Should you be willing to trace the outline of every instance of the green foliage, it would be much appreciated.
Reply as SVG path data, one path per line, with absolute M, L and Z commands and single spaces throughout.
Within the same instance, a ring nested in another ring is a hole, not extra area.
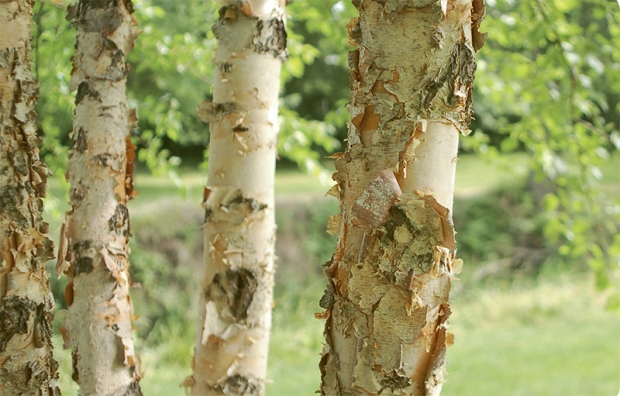
M 475 109 L 480 118 L 479 129 L 472 139 L 466 141 L 470 147 L 482 152 L 497 150 L 488 143 L 499 142 L 497 149 L 504 153 L 523 149 L 531 155 L 535 179 L 551 186 L 541 201 L 546 214 L 545 237 L 560 244 L 559 251 L 569 260 L 586 259 L 596 275 L 598 288 L 605 289 L 615 285 L 615 290 L 620 290 L 620 258 L 617 234 L 620 230 L 620 203 L 602 194 L 599 181 L 602 176 L 600 167 L 610 160 L 610 153 L 618 149 L 618 93 L 620 86 L 620 50 L 616 44 L 620 38 L 620 11 L 614 1 L 545 1 L 519 2 L 500 0 L 490 2 L 483 29 L 490 31 L 487 43 L 481 52 L 475 84 L 477 92 Z M 482 138 L 481 131 L 489 132 Z
M 458 233 L 457 240 L 458 256 L 464 259 L 466 265 L 475 267 L 483 263 L 513 256 L 515 249 L 520 247 L 533 248 L 544 248 L 545 244 L 542 234 L 543 220 L 538 208 L 534 204 L 532 194 L 528 191 L 524 180 L 517 179 L 512 185 L 507 185 L 483 195 L 470 198 L 456 198 L 454 204 L 454 218 L 455 228 Z
M 328 152 L 333 152 L 339 145 L 338 141 L 334 139 L 335 129 L 332 125 L 326 122 L 315 120 L 307 120 L 301 117 L 294 111 L 286 107 L 280 107 L 280 132 L 278 140 L 278 150 L 289 159 L 296 163 L 300 169 L 319 178 L 323 183 L 329 183 L 331 174 L 323 166 L 320 161 L 320 153 L 316 150 L 317 146 Z
M 350 1 L 317 0 L 312 2 L 294 1 L 286 8 L 290 16 L 288 22 L 290 31 L 295 32 L 294 40 L 300 40 L 300 35 L 306 43 L 306 48 L 311 46 L 317 49 L 313 52 L 314 62 L 307 62 L 303 78 L 295 79 L 286 79 L 284 98 L 287 107 L 296 112 L 304 120 L 320 120 L 336 130 L 341 142 L 346 136 L 346 123 L 350 117 L 344 108 L 349 96 L 347 54 L 352 48 L 348 43 L 346 25 L 357 12 Z M 330 154 L 334 151 L 326 150 Z
M 138 110 L 140 127 L 132 133 L 134 143 L 139 147 L 138 160 L 156 175 L 168 175 L 178 180 L 177 166 L 184 160 L 194 166 L 206 158 L 206 148 L 209 140 L 208 127 L 197 118 L 195 107 L 204 99 L 211 99 L 210 89 L 213 77 L 213 59 L 217 43 L 210 29 L 217 17 L 217 3 L 198 1 L 172 2 L 164 0 L 141 0 L 133 2 L 141 33 L 132 52 L 127 57 L 132 67 L 128 77 L 127 90 L 130 105 Z M 70 139 L 74 94 L 69 92 L 71 61 L 75 39 L 75 30 L 65 19 L 65 7 L 69 4 L 69 0 L 42 0 L 35 11 L 35 22 L 33 58 L 36 72 L 41 84 L 41 98 L 37 109 L 39 116 L 38 124 L 42 136 L 44 157 L 55 173 L 63 174 L 71 143 Z M 340 144 L 334 137 L 336 125 L 343 125 L 346 119 L 340 111 L 333 111 L 324 118 L 301 118 L 294 109 L 300 95 L 292 93 L 283 95 L 281 117 L 281 139 L 278 147 L 280 154 L 314 175 L 326 179 L 327 175 L 320 161 L 319 149 L 324 153 L 331 153 Z M 312 64 L 319 54 L 318 48 L 304 42 L 304 38 L 289 27 L 289 60 L 283 66 L 282 81 L 302 78 L 307 65 Z
M 209 137 L 208 128 L 197 118 L 195 106 L 208 96 L 213 77 L 212 61 L 215 51 L 215 42 L 210 29 L 216 18 L 217 4 L 213 2 L 192 1 L 176 2 L 161 0 L 144 0 L 135 2 L 135 13 L 142 31 L 129 58 L 132 68 L 129 74 L 127 91 L 140 116 L 139 125 L 140 130 L 135 139 L 140 150 L 137 158 L 157 175 L 164 175 L 181 162 L 180 156 L 185 146 L 195 146 L 200 154 L 206 147 Z
M 34 11 L 34 20 L 32 50 L 33 73 L 40 83 L 40 96 L 36 109 L 38 116 L 38 126 L 41 132 L 43 158 L 54 174 L 64 175 L 68 158 L 68 150 L 70 143 L 68 135 L 72 128 L 72 114 L 74 107 L 74 95 L 69 93 L 69 87 L 71 68 L 71 57 L 74 51 L 75 39 L 75 31 L 65 19 L 65 8 L 68 3 L 61 1 L 44 0 L 37 2 Z

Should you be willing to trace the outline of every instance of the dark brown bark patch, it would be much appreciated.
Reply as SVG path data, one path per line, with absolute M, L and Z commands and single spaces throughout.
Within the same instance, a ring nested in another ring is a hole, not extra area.
M 231 72 L 232 72 L 233 66 L 233 64 L 228 62 L 224 62 L 226 63 L 222 63 L 220 67 L 223 74 L 227 74 Z
M 412 255 L 413 260 L 417 268 L 421 269 L 423 273 L 427 273 L 432 267 L 434 263 L 433 257 L 434 259 L 434 257 L 433 253 L 429 252 L 429 253 L 422 254 Z
M 77 347 L 73 347 L 75 348 L 72 351 L 72 374 L 71 376 L 73 380 L 77 383 L 79 383 L 79 373 L 78 366 L 79 356 Z
M 442 88 L 446 86 L 446 104 L 452 107 L 458 106 L 462 104 L 465 108 L 464 112 L 468 118 L 471 114 L 471 85 L 474 79 L 474 74 L 476 69 L 475 56 L 473 52 L 465 43 L 461 43 L 454 46 L 448 62 L 442 73 L 423 88 L 422 103 L 422 108 L 428 110 L 431 104 Z M 466 100 L 455 94 L 462 86 L 468 87 L 468 99 Z
M 134 380 L 132 380 L 129 384 L 123 387 L 113 394 L 115 396 L 142 396 L 143 394 L 139 385 L 138 381 Z
M 87 132 L 81 127 L 80 127 L 74 138 L 74 143 L 75 151 L 79 153 L 83 153 L 88 149 L 87 138 Z M 82 84 L 79 85 L 82 86 Z M 77 102 L 77 97 L 76 100 Z
M 121 68 L 125 71 L 124 55 L 123 51 L 119 49 L 115 52 L 115 53 L 111 60 L 110 66 L 112 67 Z
M 53 314 L 48 310 L 46 308 L 44 304 L 37 304 L 35 312 L 34 335 L 35 345 L 37 348 L 41 348 L 47 345 L 51 344 L 52 333 L 52 329 L 51 324 L 53 320 Z
M 228 270 L 225 274 L 219 273 L 214 276 L 211 287 L 209 288 L 208 297 L 213 300 L 216 299 L 218 294 L 223 296 L 227 302 L 231 313 L 237 321 L 246 319 L 248 315 L 247 311 L 251 304 L 258 285 L 258 281 L 254 275 L 250 270 L 242 268 L 238 270 Z
M 240 124 L 233 127 L 233 132 L 238 133 L 246 132 L 250 130 L 251 129 L 251 125 L 246 125 Z
M 79 3 L 68 7 L 67 20 L 78 26 L 81 29 L 87 32 L 98 32 L 105 31 L 110 34 L 117 30 L 123 22 L 123 16 L 117 5 L 117 0 L 91 0 Z
M 382 234 L 381 241 L 394 241 L 394 232 L 396 228 L 405 225 L 410 233 L 414 235 L 418 232 L 416 229 L 411 223 L 407 217 L 404 211 L 396 206 L 394 206 L 390 209 L 390 213 L 387 220 L 383 225 L 384 231 L 385 229 L 385 234 Z
M 93 160 L 101 166 L 106 167 L 108 166 L 111 159 L 113 158 L 111 154 L 105 153 L 104 154 L 100 154 L 93 157 Z
M 2 301 L 0 308 L 0 353 L 5 351 L 8 343 L 15 334 L 26 334 L 28 327 L 28 321 L 31 313 L 37 309 L 36 304 L 31 300 L 15 296 L 6 296 Z
M 246 7 L 242 6 L 241 13 L 237 5 L 230 5 L 219 8 L 219 20 L 212 28 L 213 33 L 220 43 L 239 50 L 250 49 L 262 54 L 270 54 L 275 58 L 279 58 L 283 61 L 287 59 L 288 55 L 286 50 L 287 40 L 287 35 L 283 19 L 279 18 L 274 18 L 267 20 L 260 19 L 253 15 L 252 10 Z M 254 28 L 245 28 L 248 19 L 253 20 Z M 235 37 L 228 32 L 235 31 Z M 246 24 L 241 24 L 244 20 Z
M 94 269 L 94 262 L 93 257 L 95 254 L 94 243 L 89 240 L 82 240 L 84 241 L 79 241 L 73 244 L 72 249 L 72 254 L 75 259 L 74 263 L 75 275 L 86 273 L 91 273 Z
M 60 389 L 56 386 L 50 386 L 50 379 L 58 378 L 58 374 L 49 374 L 56 373 L 59 364 L 52 358 L 46 359 L 34 360 L 27 363 L 7 372 L 3 379 L 5 382 L 5 389 L 10 390 L 12 395 L 29 395 L 52 396 L 61 396 Z
M 89 257 L 80 257 L 75 263 L 75 274 L 87 274 L 92 272 L 94 268 L 93 259 Z
M 18 209 L 18 204 L 21 208 L 23 204 L 22 194 L 20 192 L 23 187 L 12 185 L 0 187 L 0 214 L 8 214 L 8 218 L 13 220 L 19 228 L 23 229 L 28 227 L 29 223 L 27 218 Z
M 237 103 L 233 102 L 213 103 L 205 100 L 197 106 L 197 115 L 203 122 L 208 123 L 213 122 L 218 120 L 224 116 L 232 113 L 239 110 Z
M 70 201 L 72 205 L 74 208 L 79 206 L 84 198 L 86 194 L 87 190 L 82 186 L 78 184 L 78 185 L 71 188 L 69 192 Z
M 111 217 L 108 222 L 109 230 L 116 233 L 116 234 L 121 235 L 128 237 L 130 236 L 129 213 L 127 207 L 123 204 L 117 204 L 115 211 Z
M 285 61 L 287 57 L 286 47 L 287 43 L 287 35 L 284 23 L 282 19 L 275 18 L 270 20 L 264 21 L 259 19 L 256 23 L 256 32 L 252 41 L 255 50 L 259 53 L 268 53 L 277 58 L 280 58 Z
M 260 202 L 253 198 L 247 198 L 242 195 L 240 191 L 232 198 L 228 201 L 219 204 L 219 209 L 223 209 L 230 222 L 233 217 L 229 215 L 232 211 L 240 214 L 239 220 L 233 221 L 238 223 L 243 220 L 248 213 L 251 213 L 266 209 L 269 206 Z M 208 199 L 208 195 L 205 195 L 205 199 L 204 203 L 206 207 L 205 212 L 205 223 L 211 220 L 215 217 L 217 210 L 206 206 L 206 199 Z
M 120 81 L 126 78 L 128 74 L 128 68 L 125 59 L 123 51 L 117 48 L 116 44 L 110 40 L 106 40 L 106 43 L 109 43 L 108 47 L 115 52 L 111 59 L 110 65 L 107 69 L 106 74 L 106 78 L 111 81 Z
M 237 374 L 231 377 L 230 377 L 223 383 L 215 386 L 211 390 L 228 395 L 238 395 L 249 396 L 262 394 L 262 388 L 258 381 L 254 379 L 242 376 L 242 375 Z
M 9 155 L 9 161 L 11 161 L 16 174 L 24 176 L 29 174 L 29 170 L 28 163 L 30 162 L 28 156 L 25 151 L 19 150 Z
M 234 197 L 230 202 L 229 200 L 229 205 L 247 205 L 251 212 L 255 212 L 267 208 L 267 205 L 260 202 L 252 198 L 246 198 L 239 194 Z
M 411 378 L 407 377 L 407 376 L 400 373 L 396 370 L 393 370 L 392 372 L 385 374 L 383 379 L 380 382 L 382 388 L 379 392 L 380 395 L 386 388 L 390 388 L 393 393 L 397 389 L 408 388 L 411 384 Z
M 319 306 L 324 309 L 331 310 L 335 303 L 336 298 L 335 293 L 335 289 L 331 280 L 328 277 L 328 283 L 325 291 L 319 302 Z
M 84 81 L 79 84 L 76 95 L 75 103 L 76 107 L 84 98 L 84 97 L 88 97 L 92 99 L 101 102 L 101 96 L 99 92 L 91 88 L 88 82 Z

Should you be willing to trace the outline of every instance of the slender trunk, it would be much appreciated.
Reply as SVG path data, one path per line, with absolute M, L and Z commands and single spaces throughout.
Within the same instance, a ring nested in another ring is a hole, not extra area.
M 130 284 L 128 270 L 129 240 L 130 232 L 127 203 L 133 196 L 132 175 L 135 148 L 129 140 L 130 130 L 136 126 L 136 112 L 126 107 L 125 84 L 128 67 L 124 58 L 133 47 L 136 36 L 131 0 L 82 0 L 75 6 L 69 8 L 69 17 L 77 27 L 77 42 L 70 89 L 77 89 L 75 117 L 73 127 L 73 147 L 68 164 L 67 177 L 71 185 L 70 194 L 71 211 L 67 213 L 61 234 L 61 242 L 57 272 L 67 274 L 69 282 L 65 294 L 69 309 L 62 331 L 66 347 L 73 346 L 73 378 L 80 386 L 80 395 L 141 395 L 138 383 L 140 379 L 139 360 L 134 351 L 131 326 L 132 306 L 128 291 Z
M 211 126 L 208 186 L 205 190 L 204 205 L 206 209 L 205 228 L 205 270 L 192 376 L 187 381 L 194 395 L 259 395 L 264 393 L 271 315 L 274 262 L 275 223 L 274 218 L 274 174 L 278 125 L 278 99 L 280 68 L 285 55 L 286 37 L 284 25 L 284 0 L 257 0 L 245 1 L 223 0 L 218 23 L 212 28 L 219 42 L 215 60 L 216 74 L 213 90 L 213 103 L 203 102 L 198 108 L 199 116 Z
M 471 113 L 471 96 L 475 65 L 474 55 L 484 40 L 477 30 L 484 11 L 483 0 L 460 0 L 389 2 L 374 0 L 353 0 L 361 15 L 349 24 L 350 40 L 359 47 L 349 55 L 351 96 L 349 107 L 352 116 L 346 152 L 335 155 L 337 185 L 331 192 L 341 201 L 341 214 L 329 222 L 339 224 L 340 236 L 336 251 L 327 267 L 328 286 L 320 304 L 324 308 L 326 344 L 320 366 L 322 374 L 321 392 L 326 395 L 363 394 L 439 395 L 444 378 L 445 350 L 454 337 L 445 331 L 450 310 L 448 300 L 451 279 L 458 273 L 461 261 L 454 256 L 454 232 L 451 219 L 454 177 L 459 133 L 467 134 Z
M 34 109 L 38 94 L 38 87 L 31 73 L 30 56 L 30 39 L 32 8 L 32 0 L 0 1 L 0 395 L 59 395 L 60 391 L 56 384 L 58 363 L 53 359 L 51 338 L 54 302 L 44 264 L 53 257 L 53 244 L 46 236 L 48 224 L 42 221 L 42 198 L 46 196 L 46 180 L 49 174 L 48 168 L 39 158 Z

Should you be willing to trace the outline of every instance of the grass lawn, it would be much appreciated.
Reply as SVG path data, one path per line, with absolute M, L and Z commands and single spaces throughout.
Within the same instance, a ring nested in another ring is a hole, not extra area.
M 510 287 L 489 287 L 470 291 L 453 297 L 452 306 L 451 330 L 455 333 L 455 343 L 448 351 L 447 356 L 449 376 L 442 395 L 615 395 L 620 388 L 620 318 L 606 311 L 603 306 L 604 299 L 593 290 L 593 282 L 581 273 L 548 274 L 537 281 L 514 282 Z
M 457 340 L 448 350 L 447 358 L 448 382 L 444 385 L 443 395 L 615 395 L 620 387 L 620 319 L 605 311 L 600 300 L 592 289 L 592 282 L 576 273 L 562 276 L 541 278 L 538 282 L 476 289 L 464 292 L 452 299 L 453 313 L 450 323 Z M 274 311 L 274 326 L 268 375 L 273 381 L 267 388 L 269 395 L 312 395 L 319 385 L 318 361 L 322 339 L 322 322 L 308 318 L 316 309 L 316 302 L 322 293 L 318 285 L 310 284 L 302 292 L 297 306 L 288 302 L 293 296 L 283 292 Z
M 485 289 L 475 289 L 460 293 L 452 299 L 453 314 L 450 323 L 450 329 L 456 336 L 455 344 L 447 350 L 448 380 L 442 392 L 444 396 L 485 395 L 490 396 L 513 395 L 558 395 L 591 396 L 616 395 L 620 386 L 620 318 L 605 311 L 601 299 L 592 288 L 592 282 L 580 273 L 542 277 L 538 282 L 531 281 L 519 284 L 490 286 Z M 302 284 L 278 285 L 276 296 L 269 362 L 267 394 L 277 396 L 313 395 L 319 384 L 318 362 L 321 350 L 323 322 L 313 318 L 323 287 L 322 280 L 315 278 Z M 158 396 L 183 395 L 179 383 L 190 373 L 189 366 L 170 365 L 158 359 L 156 351 L 141 350 L 146 375 L 141 383 L 145 395 Z M 76 395 L 76 388 L 70 379 L 70 355 L 68 351 L 61 351 L 59 338 L 55 353 L 61 364 L 61 385 L 65 395 Z
M 620 387 L 620 318 L 604 310 L 604 299 L 593 290 L 593 282 L 587 273 L 559 272 L 544 274 L 537 278 L 515 278 L 511 283 L 505 280 L 471 284 L 466 273 L 452 295 L 450 329 L 456 336 L 455 344 L 447 350 L 448 380 L 443 389 L 443 395 L 473 395 L 492 396 L 515 395 L 616 395 Z M 286 281 L 276 285 L 268 373 L 267 394 L 277 396 L 313 395 L 319 386 L 320 376 L 318 366 L 323 340 L 323 322 L 314 318 L 325 282 L 316 269 L 296 276 L 295 263 L 282 262 L 278 264 L 286 275 Z M 193 337 L 172 332 L 166 345 L 155 345 L 147 340 L 137 340 L 137 347 L 142 360 L 145 377 L 141 383 L 145 395 L 156 396 L 180 395 L 185 394 L 178 384 L 191 372 L 189 368 Z M 161 216 L 164 205 L 176 202 L 176 206 L 199 207 L 206 177 L 199 172 L 184 172 L 181 191 L 169 180 L 138 173 L 135 184 L 141 193 L 130 205 L 131 219 Z M 491 163 L 465 155 L 459 162 L 456 181 L 456 194 L 463 196 L 478 195 L 525 175 L 527 170 L 526 158 L 521 156 L 507 157 L 501 164 Z M 303 199 L 313 202 L 329 188 L 312 177 L 291 171 L 279 172 L 276 181 L 277 198 L 290 203 Z M 50 236 L 56 240 L 62 215 L 67 208 L 64 198 L 65 190 L 56 180 L 51 182 L 50 197 L 46 203 L 46 220 L 51 223 Z M 64 395 L 77 395 L 77 388 L 71 379 L 71 359 L 69 351 L 62 350 L 60 337 L 55 337 L 55 355 L 60 364 L 60 385 Z M 613 185 L 617 169 L 613 167 L 604 170 L 604 182 Z M 181 359 L 166 361 L 164 351 L 177 350 Z M 56 325 L 63 319 L 61 312 L 56 319 Z M 465 272 L 472 270 L 466 263 Z

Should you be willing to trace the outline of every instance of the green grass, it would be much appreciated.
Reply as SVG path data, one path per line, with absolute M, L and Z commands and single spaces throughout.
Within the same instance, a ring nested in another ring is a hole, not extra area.
M 592 282 L 581 274 L 545 275 L 537 281 L 528 280 L 507 285 L 501 282 L 491 284 L 485 289 L 474 288 L 460 293 L 452 299 L 453 315 L 450 322 L 450 330 L 456 335 L 456 343 L 448 349 L 447 359 L 448 381 L 444 387 L 443 395 L 615 395 L 620 386 L 620 319 L 604 310 L 602 301 L 592 287 Z M 323 322 L 310 317 L 317 309 L 316 302 L 322 293 L 322 283 L 311 283 L 300 289 L 285 286 L 276 302 L 269 368 L 269 377 L 273 382 L 267 386 L 268 395 L 312 395 L 319 385 L 318 359 L 321 348 Z
M 531 277 L 492 280 L 475 284 L 468 281 L 473 266 L 467 262 L 463 279 L 452 294 L 453 315 L 449 323 L 457 341 L 447 352 L 448 379 L 442 395 L 576 395 L 616 395 L 620 386 L 620 319 L 604 310 L 604 299 L 593 290 L 593 281 L 582 273 L 548 271 L 537 278 Z M 320 385 L 318 365 L 323 341 L 323 322 L 314 318 L 325 282 L 319 273 L 320 259 L 301 268 L 297 262 L 281 261 L 279 266 L 282 276 L 276 286 L 268 374 L 267 394 L 276 396 L 313 395 Z M 201 172 L 183 172 L 181 190 L 169 180 L 138 173 L 135 184 L 141 193 L 130 205 L 134 234 L 146 235 L 141 230 L 157 231 L 157 223 L 163 218 L 173 222 L 191 209 L 199 212 L 205 178 Z M 136 340 L 145 376 L 141 384 L 145 394 L 153 396 L 183 395 L 179 385 L 190 372 L 193 322 L 187 331 L 163 324 L 160 332 L 167 341 L 164 345 L 146 338 Z M 278 172 L 276 180 L 277 197 L 284 202 L 279 209 L 280 230 L 298 238 L 297 248 L 322 257 L 334 250 L 330 240 L 313 237 L 323 225 L 313 218 L 303 220 L 295 205 L 305 196 L 316 206 L 316 199 L 328 189 L 311 176 L 291 171 Z M 457 167 L 456 195 L 477 196 L 524 177 L 527 172 L 527 160 L 522 156 L 506 157 L 501 164 L 487 162 L 471 156 L 462 156 Z M 46 210 L 46 220 L 51 223 L 50 234 L 56 240 L 61 219 L 68 206 L 65 202 L 66 189 L 52 179 Z M 71 379 L 71 359 L 69 351 L 62 350 L 59 337 L 55 337 L 55 355 L 60 364 L 60 385 L 65 395 L 75 395 L 77 388 Z M 176 238 L 188 245 L 196 232 L 185 233 L 167 223 L 170 234 L 160 234 L 162 241 Z M 152 259 L 154 264 L 168 266 L 167 262 L 134 248 L 133 260 Z M 614 185 L 617 168 L 603 168 L 605 185 Z M 136 314 L 144 312 L 149 301 L 136 295 Z M 315 212 L 317 218 L 336 208 L 332 205 Z M 195 309 L 187 304 L 180 308 L 185 312 Z M 56 319 L 56 329 L 62 319 L 62 312 Z M 178 301 L 192 301 L 190 296 Z M 146 269 L 155 267 L 143 263 Z
M 455 194 L 462 196 L 478 195 L 491 190 L 503 184 L 509 184 L 516 179 L 522 179 L 527 175 L 528 169 L 528 159 L 526 154 L 522 153 L 500 156 L 494 159 L 485 159 L 472 155 L 463 155 L 459 157 L 456 168 L 455 187 Z
M 600 168 L 602 175 L 600 182 L 601 189 L 606 193 L 611 196 L 616 198 L 620 197 L 620 153 L 614 151 L 614 155 L 601 166 Z
M 268 374 L 267 395 L 293 395 L 312 394 L 319 388 L 320 376 L 318 365 L 323 339 L 322 335 L 324 322 L 314 318 L 314 313 L 321 311 L 318 302 L 324 290 L 324 280 L 317 276 L 309 279 L 304 282 L 293 282 L 278 285 L 275 294 L 275 301 L 273 313 L 273 324 L 270 345 L 270 352 L 268 366 Z
M 442 395 L 615 395 L 620 387 L 620 318 L 604 310 L 604 299 L 593 290 L 593 281 L 579 273 L 543 276 L 538 282 L 530 280 L 515 283 L 509 287 L 491 286 L 484 289 L 476 289 L 453 297 L 452 306 L 451 331 L 455 333 L 456 341 L 447 354 L 449 376 Z
M 513 395 L 571 395 L 580 396 L 615 395 L 620 387 L 620 319 L 604 310 L 602 300 L 593 289 L 591 280 L 578 273 L 568 273 L 563 275 L 545 275 L 537 281 L 525 280 L 508 285 L 504 283 L 490 284 L 485 289 L 467 287 L 452 298 L 453 314 L 450 321 L 450 330 L 456 337 L 455 344 L 447 350 L 448 380 L 444 387 L 442 395 L 477 395 L 490 396 Z M 277 286 L 269 362 L 267 394 L 276 396 L 313 395 L 319 386 L 318 364 L 322 342 L 323 321 L 313 318 L 323 287 L 323 281 L 316 277 L 301 283 L 295 281 Z M 156 351 L 142 349 L 141 353 L 145 375 L 141 384 L 146 395 L 155 396 L 182 395 L 179 383 L 190 373 L 189 366 L 170 365 L 158 359 Z M 61 384 L 64 395 L 74 395 L 76 387 L 70 380 L 70 355 L 68 351 L 59 351 L 60 343 L 57 339 L 56 356 L 61 365 Z

